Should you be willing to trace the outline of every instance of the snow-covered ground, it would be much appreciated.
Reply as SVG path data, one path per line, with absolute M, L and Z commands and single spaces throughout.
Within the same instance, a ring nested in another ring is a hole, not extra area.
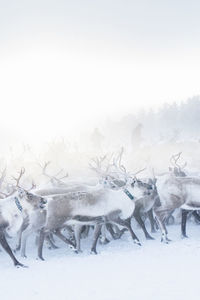
M 139 227 L 135 231 L 142 243 L 142 247 L 134 245 L 128 233 L 125 233 L 121 240 L 112 240 L 108 245 L 98 245 L 98 255 L 89 255 L 89 248 L 91 241 L 91 237 L 86 240 L 82 240 L 82 245 L 83 253 L 78 255 L 74 253 L 60 241 L 56 240 L 60 248 L 55 250 L 44 249 L 44 256 L 46 260 L 44 262 L 36 260 L 36 249 L 32 240 L 29 242 L 27 251 L 28 257 L 26 260 L 21 258 L 17 255 L 20 261 L 28 265 L 28 269 L 13 267 L 11 260 L 4 252 L 0 252 L 0 299 L 9 300 L 39 300 L 134 300 L 152 300 L 178 300 L 199 299 L 200 295 L 199 262 L 200 264 L 200 226 L 189 223 L 187 232 L 190 238 L 184 240 L 180 238 L 180 225 L 175 225 L 169 226 L 169 236 L 173 241 L 168 245 L 160 243 L 160 232 L 154 233 L 155 241 L 146 241 Z

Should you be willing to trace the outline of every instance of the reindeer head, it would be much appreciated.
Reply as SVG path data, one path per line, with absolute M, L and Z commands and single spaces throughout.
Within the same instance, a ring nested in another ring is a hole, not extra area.
M 141 180 L 140 180 L 135 177 L 134 177 L 131 184 L 132 188 L 136 187 L 140 189 L 142 190 L 140 191 L 143 191 L 144 196 L 150 196 L 152 194 L 153 190 L 153 185 L 149 183 L 146 183 Z
M 22 198 L 24 199 L 35 208 L 37 209 L 39 208 L 43 209 L 45 206 L 47 202 L 47 200 L 45 198 L 30 192 L 22 188 L 19 188 L 17 189 L 18 197 L 22 199 Z

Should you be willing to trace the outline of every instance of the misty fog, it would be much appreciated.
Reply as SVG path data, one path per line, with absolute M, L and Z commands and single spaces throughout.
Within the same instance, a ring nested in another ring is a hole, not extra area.
M 181 159 L 183 164 L 187 161 L 186 172 L 198 173 L 200 168 L 200 135 L 199 131 L 200 127 L 200 97 L 197 96 L 180 103 L 166 104 L 157 109 L 142 110 L 135 114 L 133 110 L 127 115 L 113 119 L 110 117 L 100 125 L 93 126 L 89 129 L 80 128 L 79 138 L 73 139 L 67 136 L 58 136 L 48 141 L 33 143 L 28 142 L 8 134 L 6 139 L 2 138 L 2 144 L 0 162 L 2 172 L 5 167 L 7 171 L 7 181 L 12 182 L 12 176 L 16 175 L 23 166 L 26 171 L 24 178 L 24 184 L 30 185 L 33 179 L 36 185 L 49 182 L 42 173 L 42 166 L 44 166 L 45 162 L 49 162 L 48 169 L 49 174 L 54 175 L 61 171 L 60 176 L 68 173 L 68 177 L 64 179 L 66 181 L 74 178 L 83 180 L 89 177 L 93 178 L 97 175 L 90 169 L 89 164 L 92 158 L 107 155 L 108 157 L 119 152 L 122 146 L 124 148 L 123 163 L 129 172 L 135 172 L 141 169 L 146 168 L 139 176 L 153 176 L 152 169 L 156 173 L 167 172 L 170 165 L 170 157 L 178 152 L 182 152 Z

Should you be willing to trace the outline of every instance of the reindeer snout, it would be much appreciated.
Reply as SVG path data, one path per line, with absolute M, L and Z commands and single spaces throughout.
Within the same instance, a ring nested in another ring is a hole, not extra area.
M 47 200 L 45 198 L 41 198 L 40 201 L 40 207 L 42 210 L 45 206 L 46 203 L 47 205 Z
M 153 188 L 151 187 L 147 188 L 147 189 L 145 193 L 145 195 L 149 195 L 147 196 L 152 195 L 153 191 Z
M 149 196 L 150 194 L 151 196 L 151 192 L 149 191 L 148 190 L 145 194 Z
M 46 204 L 47 202 L 48 201 L 44 198 L 41 198 L 41 204 Z

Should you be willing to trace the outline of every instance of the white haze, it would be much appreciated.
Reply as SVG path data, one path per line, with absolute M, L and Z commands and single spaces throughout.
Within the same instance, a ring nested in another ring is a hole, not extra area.
M 0 77 L 1 87 L 0 91 L 1 111 L 0 125 L 2 129 L 3 140 L 5 144 L 14 143 L 19 140 L 37 145 L 59 136 L 75 141 L 87 130 L 92 131 L 96 125 L 103 124 L 107 118 L 116 120 L 128 113 L 134 113 L 142 108 L 159 107 L 166 102 L 171 103 L 175 100 L 179 103 L 189 97 L 200 94 L 199 79 L 198 79 L 200 63 L 199 56 L 199 1 L 168 1 L 164 3 L 154 0 L 150 4 L 148 0 L 139 1 L 79 1 L 53 1 L 12 1 L 0 1 Z
M 200 60 L 199 55 L 200 46 L 199 33 L 199 2 L 194 0 L 189 2 L 176 0 L 163 3 L 157 0 L 149 1 L 84 1 L 77 0 L 73 1 L 53 0 L 0 2 L 0 105 L 1 170 L 6 164 L 11 173 L 24 165 L 31 176 L 36 177 L 42 172 L 37 163 L 50 160 L 55 171 L 63 166 L 71 174 L 88 173 L 88 163 L 93 156 L 119 151 L 122 145 L 125 149 L 124 159 L 128 164 L 130 169 L 136 169 L 148 165 L 154 166 L 165 171 L 169 164 L 169 158 L 174 152 L 182 151 L 188 161 L 191 156 L 190 149 L 194 149 L 193 143 L 198 146 L 198 136 L 199 124 L 193 125 L 192 114 L 181 113 L 180 122 L 169 118 L 170 111 L 163 109 L 163 103 L 173 104 L 175 100 L 179 106 L 190 97 L 200 94 L 199 75 Z M 141 133 L 142 143 L 132 142 L 132 133 L 139 123 L 143 125 Z M 102 139 L 100 147 L 92 138 L 95 128 L 99 129 Z M 150 114 L 144 114 L 152 109 L 158 113 L 155 118 Z M 172 116 L 177 113 L 176 108 L 171 107 Z M 160 160 L 156 159 L 162 150 L 163 155 Z M 194 157 L 191 168 L 195 163 Z

